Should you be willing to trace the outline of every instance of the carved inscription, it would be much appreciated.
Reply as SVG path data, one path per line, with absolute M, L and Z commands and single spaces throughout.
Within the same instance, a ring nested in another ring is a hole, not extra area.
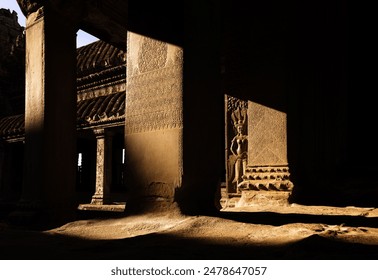
M 126 99 L 125 128 L 127 134 L 160 130 L 165 129 L 182 128 L 182 87 L 183 63 L 182 48 L 129 32 L 128 35 L 128 45 L 129 47 L 127 55 L 128 72 L 126 89 L 127 89 Z
M 129 134 L 167 129 L 182 128 L 182 113 L 183 107 L 182 102 L 183 61 L 182 48 L 133 33 L 129 32 L 127 38 L 128 42 L 127 63 L 127 85 L 125 121 L 125 132 Z
M 127 106 L 126 111 L 126 133 L 135 133 L 158 130 L 165 129 L 178 128 L 182 127 L 182 66 L 174 66 L 161 69 L 135 76 L 129 78 L 127 88 L 126 102 Z

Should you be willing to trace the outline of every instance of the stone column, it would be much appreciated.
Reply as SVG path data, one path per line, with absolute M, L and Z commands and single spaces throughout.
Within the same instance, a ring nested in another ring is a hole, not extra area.
M 55 222 L 64 221 L 73 217 L 75 206 L 74 188 L 75 184 L 76 144 L 76 29 L 67 17 L 57 13 L 47 4 L 43 6 L 44 1 L 26 1 L 18 0 L 19 5 L 27 17 L 26 26 L 26 58 L 25 143 L 25 165 L 24 184 L 22 196 L 20 203 L 20 212 L 14 213 L 13 217 L 22 216 L 24 212 L 34 211 L 36 220 L 43 217 L 43 221 Z M 34 216 L 28 213 L 28 217 Z
M 219 41 L 213 38 L 217 35 L 219 24 L 215 22 L 216 14 L 214 7 L 206 7 L 209 3 L 202 1 L 186 1 L 181 14 L 171 13 L 169 7 L 164 11 L 158 10 L 150 11 L 146 20 L 152 23 L 149 27 L 150 34 L 140 35 L 144 31 L 141 27 L 139 35 L 137 21 L 133 25 L 133 32 L 128 32 L 126 113 L 125 130 L 126 170 L 126 184 L 130 191 L 130 196 L 127 202 L 126 210 L 131 209 L 147 210 L 152 209 L 165 209 L 178 205 L 181 211 L 188 213 L 203 213 L 215 210 L 215 194 L 222 174 L 223 158 L 223 96 L 220 89 Z M 162 14 L 175 19 L 165 26 L 166 18 Z M 154 29 L 158 25 L 163 25 L 163 29 L 154 33 Z M 205 11 L 199 15 L 195 12 L 199 10 Z M 155 9 L 162 9 L 158 4 Z M 188 24 L 182 24 L 188 19 Z
M 239 206 L 241 206 L 245 203 L 249 204 L 268 205 L 273 204 L 284 205 L 288 204 L 293 187 L 290 177 L 287 152 L 287 117 L 286 113 L 263 105 L 252 101 L 248 101 L 248 162 L 243 181 L 238 185 L 242 196 Z
M 109 203 L 109 198 L 111 181 L 112 161 L 112 134 L 104 129 L 95 129 L 94 132 L 96 136 L 97 142 L 96 168 L 96 186 L 95 193 L 92 198 L 91 204 L 103 205 Z
M 183 53 L 182 48 L 130 32 L 128 34 L 127 73 L 126 115 L 125 122 L 126 176 L 126 184 L 130 190 L 131 196 L 127 204 L 129 208 L 146 208 L 159 201 L 163 204 L 169 204 L 173 202 L 175 191 L 182 183 L 182 130 L 183 126 L 182 111 L 182 73 Z

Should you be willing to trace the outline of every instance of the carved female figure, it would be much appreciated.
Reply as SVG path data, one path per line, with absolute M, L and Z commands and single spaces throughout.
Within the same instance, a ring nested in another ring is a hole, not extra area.
M 230 146 L 230 150 L 234 156 L 234 177 L 232 183 L 236 184 L 237 191 L 239 191 L 239 185 L 243 180 L 243 176 L 245 172 L 247 165 L 248 138 L 243 131 L 246 119 L 246 110 L 245 110 L 239 108 L 232 113 L 231 117 L 233 121 L 236 132 L 236 134 L 232 140 Z

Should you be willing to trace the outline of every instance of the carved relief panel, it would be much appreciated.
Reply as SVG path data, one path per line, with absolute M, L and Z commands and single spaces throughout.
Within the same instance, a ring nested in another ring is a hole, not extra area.
M 165 129 L 180 128 L 182 124 L 182 64 L 183 57 L 182 49 L 167 43 L 161 42 L 134 34 L 129 32 L 128 41 L 133 40 L 135 47 L 128 55 L 128 77 L 126 101 L 127 105 L 126 112 L 126 133 L 138 133 Z
M 225 106 L 226 110 L 225 114 L 226 120 L 226 173 L 226 181 L 227 193 L 237 193 L 245 175 L 248 157 L 248 118 L 247 116 L 248 102 L 225 94 Z
M 226 186 L 228 195 L 240 195 L 243 190 L 264 191 L 291 191 L 294 185 L 290 180 L 290 176 L 287 158 L 286 131 L 286 114 L 250 101 L 242 100 L 225 94 L 226 152 Z

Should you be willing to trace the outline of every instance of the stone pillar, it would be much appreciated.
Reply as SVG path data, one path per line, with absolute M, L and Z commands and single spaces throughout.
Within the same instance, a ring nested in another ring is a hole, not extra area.
M 173 202 L 175 191 L 182 183 L 182 130 L 183 126 L 182 111 L 182 73 L 183 53 L 182 48 L 130 32 L 128 34 L 127 73 L 126 115 L 125 122 L 126 176 L 126 183 L 132 195 L 128 202 L 128 207 L 147 208 L 159 200 L 163 204 L 169 204 Z
M 111 181 L 112 161 L 112 134 L 104 129 L 95 129 L 94 132 L 96 136 L 97 142 L 96 168 L 96 186 L 95 193 L 92 198 L 91 204 L 103 205 L 109 203 L 109 198 Z
M 183 141 L 183 157 L 184 175 L 183 186 L 178 192 L 177 196 L 185 212 L 196 214 L 215 215 L 220 207 L 220 186 L 225 172 L 224 151 L 224 137 L 225 133 L 224 122 L 224 96 L 221 83 L 220 51 L 221 39 L 220 33 L 221 29 L 220 10 L 220 1 L 185 0 L 184 13 L 185 17 L 184 48 L 184 72 L 183 111 L 184 120 Z
M 57 13 L 48 6 L 41 6 L 45 1 L 19 1 L 18 2 L 27 18 L 26 27 L 26 60 L 25 141 L 25 165 L 24 184 L 22 196 L 20 203 L 20 211 L 14 214 L 14 218 L 32 210 L 36 214 L 35 218 L 42 218 L 50 222 L 58 222 L 67 220 L 73 217 L 75 206 L 74 188 L 75 184 L 76 149 L 76 29 L 68 18 Z
M 181 211 L 187 213 L 204 213 L 216 210 L 216 190 L 220 185 L 223 163 L 223 96 L 220 89 L 219 41 L 213 38 L 217 35 L 219 24 L 215 22 L 216 12 L 213 7 L 202 7 L 210 4 L 202 1 L 185 1 L 185 14 L 174 16 L 175 20 L 165 26 L 169 31 L 160 30 L 155 37 L 137 34 L 138 26 L 131 24 L 134 32 L 128 32 L 126 113 L 125 130 L 126 170 L 126 184 L 131 193 L 125 209 L 165 209 L 178 205 Z M 155 21 L 145 18 L 158 25 L 166 18 L 161 16 L 161 11 L 150 11 L 149 15 L 153 17 Z M 168 6 L 165 15 L 173 17 Z M 181 38 L 173 43 L 169 38 Z M 163 35 L 177 32 L 172 37 Z M 195 12 L 199 10 L 205 11 L 199 15 Z M 183 26 L 184 20 L 191 21 Z
M 286 205 L 289 201 L 290 196 L 293 188 L 293 184 L 290 179 L 287 151 L 287 118 L 286 113 L 263 105 L 252 101 L 248 101 L 248 165 L 245 172 L 243 182 L 239 185 L 242 192 L 242 200 L 240 204 L 245 203 L 250 204 L 273 204 Z M 249 192 L 244 194 L 243 190 Z

